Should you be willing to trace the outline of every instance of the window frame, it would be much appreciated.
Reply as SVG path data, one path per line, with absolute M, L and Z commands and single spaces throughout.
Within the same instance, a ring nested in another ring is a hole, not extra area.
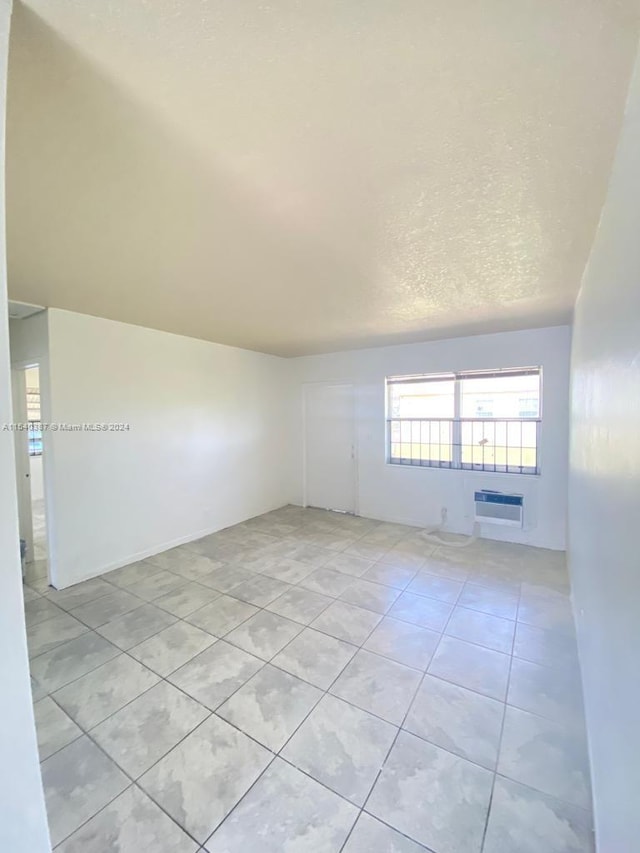
M 392 375 L 385 377 L 385 463 L 394 467 L 459 471 L 483 475 L 539 477 L 542 473 L 541 458 L 541 442 L 543 414 L 543 366 L 534 366 L 441 372 L 430 374 L 420 374 Z M 519 470 L 508 470 L 508 463 L 504 466 L 504 470 L 499 470 L 494 462 L 492 467 L 476 467 L 476 463 L 464 463 L 462 459 L 462 425 L 466 423 L 536 423 L 536 469 L 527 470 L 521 465 Z M 490 418 L 482 417 L 462 418 L 462 381 L 466 379 L 479 378 L 501 378 L 528 374 L 538 376 L 539 389 L 538 400 L 538 417 Z M 451 463 L 430 460 L 406 461 L 391 458 L 391 429 L 393 422 L 419 421 L 434 423 L 451 422 Z M 390 413 L 390 385 L 403 383 L 454 380 L 453 418 L 395 418 Z

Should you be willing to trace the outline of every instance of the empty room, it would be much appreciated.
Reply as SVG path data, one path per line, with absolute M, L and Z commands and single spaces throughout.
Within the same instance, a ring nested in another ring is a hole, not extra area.
M 640 620 L 640 207 L 640 2 L 633 0 L 362 2 L 187 0 L 0 0 L 0 757 L 0 852 L 9 853 L 636 853 L 640 848 Z

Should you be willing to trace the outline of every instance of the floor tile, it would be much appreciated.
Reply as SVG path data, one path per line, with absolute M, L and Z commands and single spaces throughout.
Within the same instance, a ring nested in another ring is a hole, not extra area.
M 314 568 L 311 564 L 297 560 L 284 558 L 286 559 L 276 560 L 264 568 L 262 572 L 265 575 L 292 584 L 297 584 L 313 573 Z
M 386 553 L 388 549 L 381 545 L 370 542 L 363 538 L 350 545 L 345 551 L 346 554 L 349 554 L 371 562 L 378 561 Z
M 92 632 L 88 632 L 75 639 L 67 642 L 46 653 L 35 658 L 31 662 L 31 673 L 42 688 L 50 693 L 82 676 L 120 654 L 120 650 L 103 638 Z
M 227 593 L 244 583 L 256 577 L 255 573 L 246 570 L 234 565 L 227 565 L 215 570 L 200 581 L 205 585 L 221 593 Z
M 127 590 L 145 601 L 154 601 L 169 593 L 174 592 L 184 586 L 187 582 L 185 578 L 179 575 L 161 569 L 150 576 L 127 587 Z
M 356 652 L 357 647 L 310 628 L 306 628 L 272 659 L 272 664 L 324 690 L 328 689 Z
M 66 612 L 60 610 L 60 615 L 34 625 L 26 629 L 29 653 L 29 657 L 35 657 L 48 651 L 69 640 L 73 639 L 87 632 L 89 628 Z
M 458 606 L 454 610 L 445 630 L 446 634 L 454 637 L 487 647 L 496 651 L 511 654 L 513 643 L 515 624 L 512 620 L 505 619 L 481 612 Z
M 216 641 L 214 637 L 196 627 L 185 622 L 177 622 L 149 639 L 129 650 L 129 654 L 163 677 L 168 675 L 211 645 Z
M 103 752 L 86 736 L 82 736 L 51 756 L 42 763 L 42 778 L 45 795 L 52 845 L 57 845 L 130 785 L 129 780 Z
M 595 849 L 590 814 L 586 811 L 498 776 L 496 779 L 483 853 L 572 853 L 592 853 Z
M 576 730 L 575 726 L 566 726 L 515 708 L 507 706 L 498 767 L 498 773 L 537 790 L 585 809 L 590 808 L 590 788 L 586 740 L 582 730 Z
M 421 555 L 405 553 L 391 549 L 384 554 L 379 560 L 379 562 L 388 563 L 398 568 L 419 570 L 424 566 L 426 557 Z
M 523 623 L 547 630 L 552 630 L 572 636 L 574 632 L 574 624 L 570 601 L 568 597 L 545 597 L 529 595 L 522 597 L 518 611 L 518 620 Z
M 272 753 L 217 716 L 212 715 L 142 777 L 139 784 L 176 822 L 203 844 L 206 840 L 256 780 L 272 759 Z
M 276 579 L 266 576 L 258 575 L 234 588 L 231 594 L 234 597 L 259 607 L 265 607 L 283 593 L 290 589 L 290 585 Z
M 143 604 L 142 606 L 96 629 L 98 633 L 123 650 L 127 650 L 160 632 L 177 621 L 177 617 L 151 604 Z
M 367 810 L 397 830 L 438 853 L 479 853 L 489 806 L 493 777 L 490 772 L 405 732 L 401 732 L 367 803 Z
M 389 564 L 381 563 L 377 562 L 368 569 L 362 576 L 363 579 L 389 586 L 399 590 L 404 590 L 412 580 L 416 573 L 413 569 L 400 568 Z
M 129 776 L 136 779 L 209 716 L 210 711 L 197 702 L 166 682 L 160 682 L 92 730 L 91 736 L 98 744 Z
M 28 562 L 24 565 L 23 572 L 24 579 L 29 583 L 33 579 L 46 578 L 47 574 L 47 565 L 46 558 L 39 555 L 36 557 L 34 553 L 34 559 Z M 40 550 L 42 546 L 38 543 L 34 543 L 34 552 L 36 549 Z
M 434 655 L 428 670 L 431 674 L 501 701 L 505 699 L 509 674 L 510 656 L 451 637 L 444 636 L 441 641 Z
M 451 604 L 404 591 L 397 599 L 388 613 L 389 616 L 427 628 L 441 632 L 445 627 L 453 608 Z
M 158 682 L 160 677 L 126 655 L 120 655 L 73 682 L 55 692 L 53 698 L 83 729 L 89 730 Z
M 521 585 L 521 591 L 524 599 L 531 595 L 540 597 L 565 598 L 570 597 L 570 587 L 568 570 L 566 564 L 566 553 L 544 551 L 544 563 L 536 565 L 534 571 L 526 576 Z M 551 557 L 556 554 L 561 554 L 564 564 L 561 569 L 555 565 L 550 565 Z
M 49 697 L 45 697 L 34 704 L 34 711 L 40 761 L 44 760 L 83 734 L 82 731 L 64 711 Z
M 63 615 L 63 611 L 47 598 L 40 597 L 25 603 L 25 620 L 27 628 L 33 627 L 47 620 Z
M 401 592 L 391 587 L 360 579 L 362 580 L 357 580 L 340 595 L 340 599 L 356 606 L 382 614 L 387 613 Z
M 187 621 L 203 629 L 217 637 L 222 637 L 256 613 L 258 609 L 254 606 L 226 595 L 220 595 L 216 600 L 186 617 Z
M 397 733 L 396 727 L 366 712 L 330 695 L 325 696 L 293 736 L 282 752 L 284 758 L 334 791 L 357 805 L 362 806 L 374 783 Z
M 342 853 L 390 853 L 430 853 L 423 846 L 402 835 L 379 821 L 365 812 L 362 812 L 346 844 L 343 849 Z
M 187 582 L 183 581 L 183 585 L 176 589 L 154 600 L 155 606 L 178 617 L 183 618 L 219 597 L 219 593 L 203 585 L 193 582 Z
M 462 590 L 464 584 L 459 581 L 430 574 L 424 571 L 420 571 L 414 578 L 408 586 L 407 590 L 412 593 L 422 595 L 452 604 L 456 602 Z
M 160 568 L 182 576 L 189 580 L 198 582 L 200 578 L 208 576 L 214 570 L 222 567 L 222 562 L 208 557 L 196 554 L 182 545 L 148 558 L 148 562 Z
M 512 705 L 558 722 L 574 723 L 579 726 L 584 726 L 582 690 L 579 671 L 562 667 L 550 668 L 535 663 L 514 658 L 512 665 L 507 701 Z
M 210 853 L 247 853 L 251 850 L 259 850 L 265 853 L 339 853 L 346 838 L 357 816 L 356 808 L 286 763 L 277 758 L 207 843 L 206 850 Z
M 227 541 L 226 542 L 215 538 L 217 534 L 211 536 L 195 541 L 187 543 L 186 547 L 196 553 L 221 561 L 225 563 L 236 562 L 242 558 L 243 554 L 254 547 L 248 544 L 244 547 L 237 542 Z
M 307 563 L 317 569 L 324 565 L 329 558 L 333 556 L 333 552 L 325 548 L 321 548 L 316 545 L 310 545 L 304 542 L 295 546 L 289 555 L 290 559 L 297 560 L 301 563 Z
M 372 561 L 347 553 L 338 553 L 333 556 L 324 564 L 324 568 L 328 568 L 356 577 L 360 577 L 372 566 Z
M 115 590 L 113 592 L 81 606 L 74 608 L 71 612 L 73 616 L 92 628 L 96 628 L 108 622 L 134 610 L 142 605 L 144 601 L 124 590 Z
M 410 705 L 422 676 L 420 672 L 366 651 L 359 651 L 330 690 L 332 694 L 339 697 L 396 725 L 400 725 Z
M 467 583 L 460 595 L 457 604 L 472 609 L 487 613 L 494 616 L 515 620 L 518 607 L 518 596 L 513 593 L 489 588 L 475 584 Z
M 25 581 L 29 586 L 32 589 L 41 596 L 49 597 L 49 593 L 56 592 L 49 584 L 48 578 L 45 573 L 45 577 L 35 577 L 30 579 L 25 575 Z
M 301 581 L 299 585 L 303 588 L 333 597 L 337 597 L 349 587 L 353 582 L 353 577 L 334 570 L 321 568 L 316 570 Z
M 558 666 L 577 669 L 579 668 L 575 636 L 553 631 L 546 630 L 518 622 L 516 628 L 513 655 L 546 666 Z
M 445 548 L 440 548 L 427 558 L 422 570 L 431 575 L 435 575 L 457 581 L 464 582 L 469 579 L 469 573 L 468 568 L 449 559 L 444 559 L 439 555 Z
M 311 623 L 311 627 L 342 640 L 358 645 L 363 643 L 382 619 L 382 615 L 340 601 L 336 601 L 326 609 Z
M 83 605 L 95 600 L 100 597 L 114 592 L 114 587 L 100 578 L 95 578 L 72 586 L 62 590 L 50 590 L 47 596 L 47 598 L 59 607 L 67 611 Z
M 191 839 L 145 794 L 133 784 L 58 847 L 55 853 L 106 853 L 112 851 L 119 853 L 182 853 L 195 853 L 200 846 Z
M 48 695 L 48 691 L 46 690 L 31 676 L 30 680 L 30 684 L 32 697 L 32 701 L 36 702 Z
M 403 726 L 408 731 L 462 757 L 493 770 L 497 760 L 504 710 L 502 703 L 431 676 L 427 675 L 420 686 Z
M 440 637 L 438 633 L 412 624 L 388 617 L 384 617 L 363 646 L 368 650 L 406 665 L 423 670 L 427 668 L 438 644 Z
M 159 573 L 162 569 L 153 562 L 145 560 L 140 560 L 123 567 L 107 573 L 103 576 L 106 581 L 119 587 L 126 588 L 137 583 L 144 582 L 154 575 Z
M 213 711 L 264 666 L 263 661 L 224 641 L 220 640 L 187 663 L 168 677 L 169 681 Z
M 266 609 L 279 615 L 302 624 L 307 625 L 332 603 L 334 599 L 320 594 L 296 587 L 291 587 L 268 605 Z
M 322 691 L 305 682 L 271 665 L 267 665 L 238 690 L 217 710 L 217 714 L 255 739 L 274 752 L 280 749 L 322 696 Z
M 23 590 L 23 600 L 25 603 L 30 601 L 37 600 L 41 597 L 41 594 L 27 585 L 26 583 L 23 583 L 22 592 Z
M 297 635 L 303 629 L 300 624 L 266 611 L 260 611 L 227 635 L 227 641 L 264 660 L 268 661 Z

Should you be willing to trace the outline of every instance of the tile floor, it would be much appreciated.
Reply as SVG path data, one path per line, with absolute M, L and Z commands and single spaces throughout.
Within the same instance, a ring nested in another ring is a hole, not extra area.
M 52 839 L 58 853 L 220 853 L 260 851 L 373 853 L 575 853 L 593 850 L 589 782 L 580 684 L 564 554 L 482 540 L 467 548 L 434 548 L 413 528 L 313 510 L 287 507 L 60 592 L 47 587 L 46 566 L 32 563 L 26 579 L 25 602 L 38 736 Z

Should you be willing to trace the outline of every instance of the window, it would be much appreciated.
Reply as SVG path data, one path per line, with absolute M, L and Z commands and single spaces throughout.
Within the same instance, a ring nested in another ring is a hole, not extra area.
M 538 454 L 540 419 L 541 371 L 539 367 L 429 375 L 389 377 L 387 381 L 387 424 L 388 462 L 392 464 L 525 474 L 539 474 Z

